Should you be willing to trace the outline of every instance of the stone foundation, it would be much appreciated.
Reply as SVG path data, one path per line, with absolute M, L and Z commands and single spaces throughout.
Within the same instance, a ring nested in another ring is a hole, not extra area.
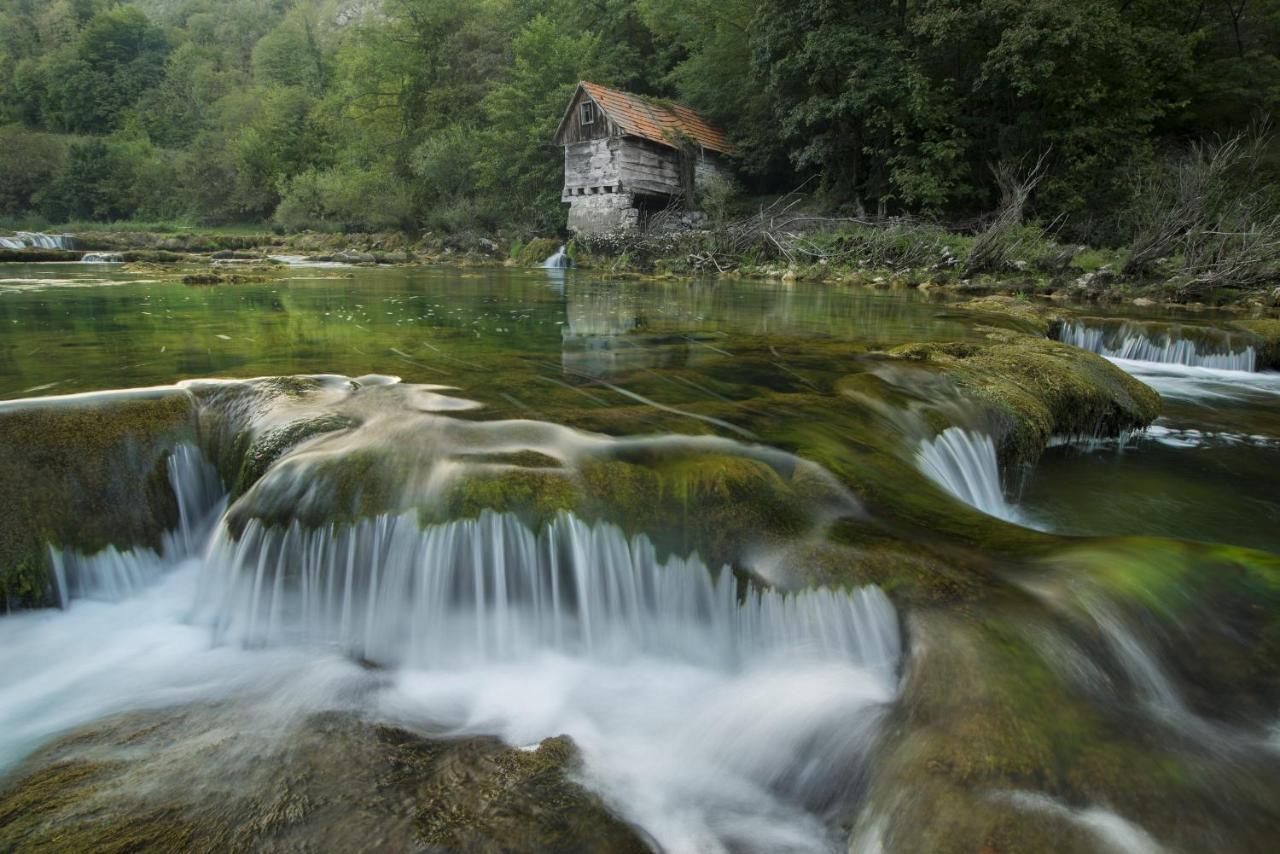
M 576 195 L 569 198 L 568 227 L 572 232 L 585 234 L 607 232 L 632 228 L 637 225 L 640 213 L 634 205 L 634 196 L 630 193 L 598 193 L 585 195 Z

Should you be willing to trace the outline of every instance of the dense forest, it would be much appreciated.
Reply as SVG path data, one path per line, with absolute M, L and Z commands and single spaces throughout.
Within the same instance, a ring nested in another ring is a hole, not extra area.
M 577 80 L 586 79 L 692 105 L 724 125 L 736 144 L 743 193 L 764 196 L 802 186 L 825 208 L 861 215 L 910 214 L 961 223 L 996 206 L 1003 173 L 1041 161 L 1045 169 L 1027 214 L 1079 238 L 1104 242 L 1130 226 L 1135 192 L 1198 145 L 1259 126 L 1280 102 L 1280 0 L 424 0 L 0 0 L 0 215 L 12 223 L 135 220 L 220 224 L 270 222 L 282 229 L 548 231 L 561 227 L 560 154 L 550 137 Z M 1248 180 L 1253 187 L 1271 185 L 1274 145 L 1255 149 Z

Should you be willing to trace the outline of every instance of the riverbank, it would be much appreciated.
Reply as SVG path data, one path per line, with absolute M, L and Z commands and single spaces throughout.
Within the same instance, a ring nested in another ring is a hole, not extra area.
M 915 288 L 967 298 L 998 294 L 1043 298 L 1061 302 L 1175 307 L 1188 310 L 1221 309 L 1267 317 L 1280 308 L 1280 279 L 1246 287 L 1200 287 L 1178 272 L 1176 260 L 1169 259 L 1152 274 L 1126 275 L 1127 252 L 1057 244 L 1037 233 L 1016 236 L 991 257 L 980 236 L 957 234 L 929 225 L 855 225 L 801 235 L 792 233 L 775 247 L 767 236 L 768 246 L 748 245 L 724 231 L 691 229 L 659 235 L 609 235 L 568 241 L 568 253 L 579 270 L 616 276 L 711 277 L 823 282 L 883 288 Z M 117 262 L 195 266 L 254 263 L 332 263 L 356 265 L 456 264 L 466 266 L 538 267 L 562 246 L 561 238 L 514 239 L 468 233 L 412 235 L 400 232 L 337 233 L 331 232 L 274 233 L 270 230 L 177 228 L 160 231 L 142 228 L 78 227 L 21 249 L 0 247 L 0 262 L 71 262 L 93 253 Z

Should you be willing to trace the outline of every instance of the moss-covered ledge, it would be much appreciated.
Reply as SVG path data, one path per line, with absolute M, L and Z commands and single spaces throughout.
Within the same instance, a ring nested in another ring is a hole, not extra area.
M 50 544 L 92 553 L 107 547 L 158 546 L 162 533 L 177 523 L 177 504 L 167 477 L 167 456 L 178 443 L 196 441 L 198 428 L 194 403 L 188 392 L 169 387 L 0 402 L 0 610 L 47 605 L 57 601 L 48 562 Z
M 1233 325 L 1248 332 L 1256 337 L 1255 348 L 1257 355 L 1257 369 L 1262 370 L 1280 370 L 1280 318 L 1260 318 L 1238 321 Z
M 1004 468 L 1036 462 L 1054 437 L 1088 438 L 1111 437 L 1148 426 L 1162 411 L 1158 393 L 1099 356 L 1067 345 L 1027 335 L 993 334 L 984 342 L 971 343 L 911 344 L 891 350 L 888 356 L 948 376 L 962 395 L 978 404 L 987 418 Z

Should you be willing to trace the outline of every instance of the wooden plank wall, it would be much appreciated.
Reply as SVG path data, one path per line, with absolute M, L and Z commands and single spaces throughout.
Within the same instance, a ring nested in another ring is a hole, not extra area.
M 565 146 L 565 172 L 564 197 L 576 196 L 578 189 L 603 191 L 608 188 L 615 192 L 634 192 L 663 195 L 677 195 L 680 191 L 680 178 L 677 154 L 674 150 L 632 138 L 616 137 L 605 140 L 596 140 L 572 144 Z
M 561 135 L 557 138 L 556 142 L 564 145 L 611 137 L 616 134 L 617 129 L 600 108 L 596 105 L 596 117 L 593 123 L 585 126 L 581 124 L 581 114 L 578 106 L 585 100 L 591 100 L 585 92 L 579 92 L 578 96 L 574 101 Z

